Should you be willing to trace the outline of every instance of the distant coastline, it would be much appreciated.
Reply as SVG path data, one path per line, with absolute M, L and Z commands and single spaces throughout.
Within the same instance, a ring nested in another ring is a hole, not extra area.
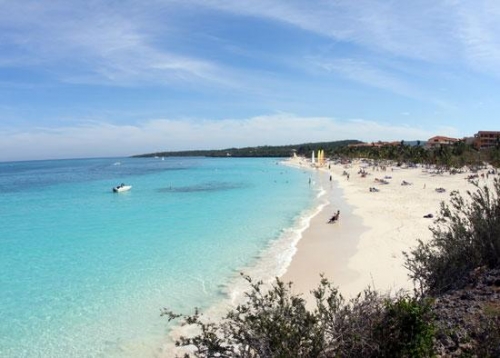
M 275 146 L 261 146 L 238 148 L 232 148 L 212 150 L 197 150 L 175 151 L 167 151 L 133 155 L 134 158 L 157 157 L 183 157 L 192 156 L 215 157 L 290 157 L 294 152 L 298 155 L 310 156 L 311 151 L 315 151 L 322 149 L 328 152 L 336 149 L 340 147 L 348 146 L 350 144 L 358 144 L 363 142 L 357 140 L 344 140 L 340 141 L 325 142 L 311 143 L 306 143 L 293 145 Z

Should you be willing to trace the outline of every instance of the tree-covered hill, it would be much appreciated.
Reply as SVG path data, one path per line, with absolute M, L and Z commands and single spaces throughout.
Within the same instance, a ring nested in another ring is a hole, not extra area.
M 132 156 L 135 157 L 153 157 L 157 156 L 162 157 L 169 157 L 194 156 L 217 157 L 290 157 L 294 152 L 298 155 L 305 155 L 309 156 L 313 150 L 316 151 L 321 149 L 324 150 L 326 155 L 332 155 L 338 148 L 347 146 L 350 144 L 357 144 L 362 142 L 358 140 L 343 140 L 341 141 L 311 143 L 306 143 L 293 145 L 275 146 L 264 146 L 237 148 L 233 148 L 210 150 L 167 151 L 143 154 Z

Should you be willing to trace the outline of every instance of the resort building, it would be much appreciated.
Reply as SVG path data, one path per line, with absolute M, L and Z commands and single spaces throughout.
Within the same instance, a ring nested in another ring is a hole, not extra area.
M 448 137 L 442 136 L 435 136 L 427 140 L 427 147 L 431 148 L 438 147 L 442 145 L 451 145 L 455 143 L 460 141 L 459 139 L 455 138 Z
M 496 145 L 500 144 L 500 131 L 480 131 L 474 135 L 474 146 L 478 149 L 482 149 L 491 147 L 495 147 Z

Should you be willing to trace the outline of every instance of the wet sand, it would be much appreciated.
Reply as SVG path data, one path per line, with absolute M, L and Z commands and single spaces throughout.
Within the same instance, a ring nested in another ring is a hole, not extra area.
M 349 258 L 354 255 L 361 235 L 368 228 L 361 224 L 362 219 L 353 213 L 353 207 L 346 203 L 343 192 L 335 181 L 329 181 L 329 173 L 323 171 L 317 174 L 317 179 L 325 190 L 325 194 L 329 202 L 316 216 L 312 218 L 309 227 L 303 232 L 302 237 L 297 246 L 297 251 L 285 274 L 280 278 L 284 281 L 293 283 L 293 292 L 302 294 L 310 303 L 312 299 L 310 291 L 318 287 L 321 273 L 338 286 L 345 286 L 358 278 L 359 273 L 348 266 Z M 340 209 L 340 217 L 338 221 L 333 223 L 328 223 L 330 217 Z

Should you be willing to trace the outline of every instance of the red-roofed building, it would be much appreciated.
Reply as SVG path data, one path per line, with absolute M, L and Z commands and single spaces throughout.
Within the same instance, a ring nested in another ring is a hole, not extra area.
M 427 147 L 431 148 L 438 147 L 442 145 L 451 145 L 459 141 L 459 139 L 455 138 L 448 137 L 442 136 L 435 136 L 427 140 Z

